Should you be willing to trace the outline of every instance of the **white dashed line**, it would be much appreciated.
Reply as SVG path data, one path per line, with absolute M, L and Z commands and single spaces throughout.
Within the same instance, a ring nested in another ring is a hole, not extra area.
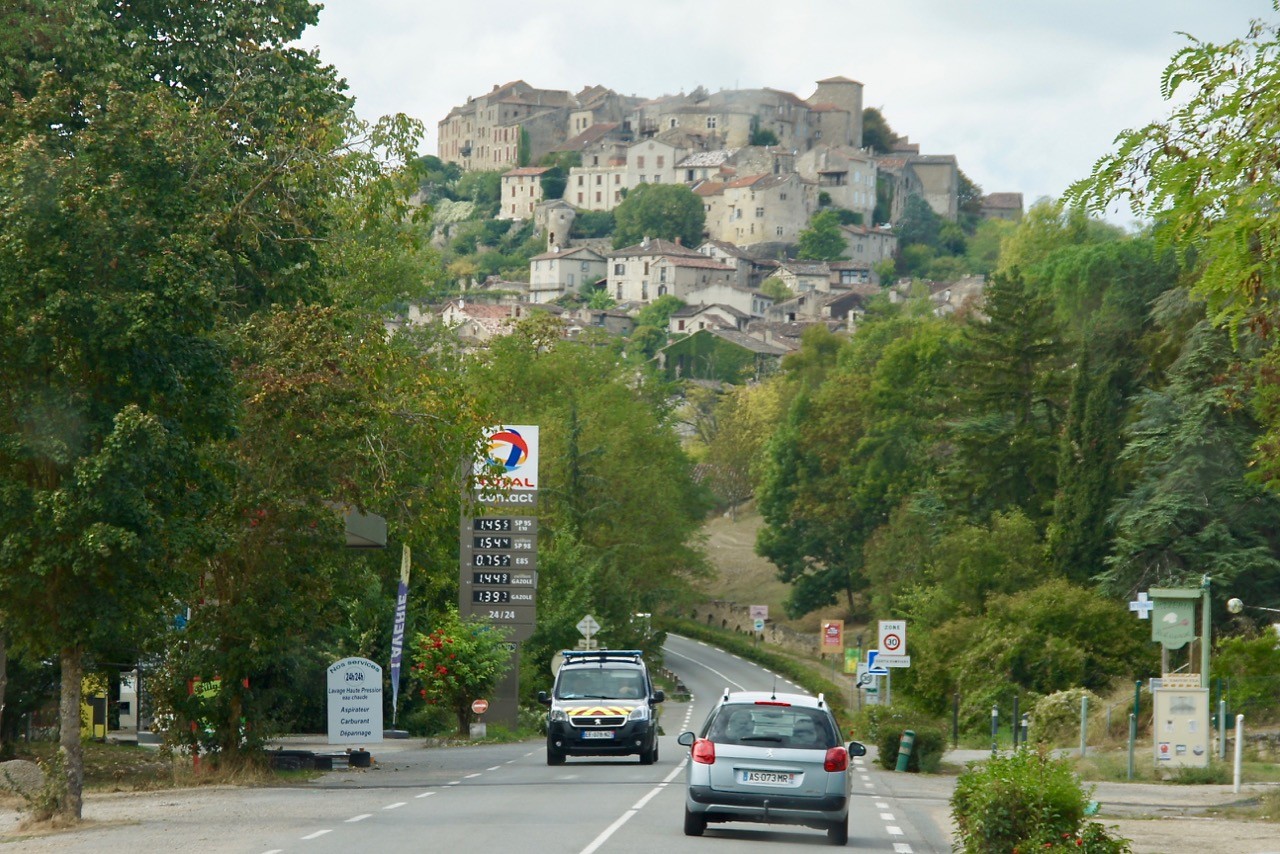
M 863 784 L 865 788 L 870 789 L 874 788 L 874 784 L 870 782 L 866 782 Z
M 495 771 L 500 769 L 501 765 L 497 766 L 493 766 L 485 770 L 492 772 L 490 771 Z
M 311 834 L 300 838 L 304 841 L 312 840 L 329 833 L 332 832 L 331 829 L 324 829 Z
M 909 844 L 903 843 L 894 843 L 893 850 L 896 854 L 913 854 L 913 849 Z
M 451 781 L 447 783 L 446 782 L 446 786 L 455 786 L 459 785 L 461 781 Z
M 897 836 L 901 836 L 905 834 L 900 827 L 890 825 L 886 827 L 887 831 L 890 835 Z
M 415 799 L 419 799 L 428 797 L 436 793 L 433 791 L 428 791 L 415 796 Z
M 883 810 L 886 810 L 890 808 L 888 803 L 884 802 L 875 802 L 875 808 Z
M 879 816 L 882 821 L 891 822 L 895 820 L 893 813 L 883 812 Z
M 463 779 L 470 779 L 481 776 L 481 772 L 477 772 L 465 776 Z
M 361 821 L 371 817 L 372 814 L 362 814 L 353 817 L 346 820 L 345 823 L 353 823 Z
M 407 803 L 405 802 L 398 802 L 383 807 L 382 810 L 390 810 L 402 807 Z

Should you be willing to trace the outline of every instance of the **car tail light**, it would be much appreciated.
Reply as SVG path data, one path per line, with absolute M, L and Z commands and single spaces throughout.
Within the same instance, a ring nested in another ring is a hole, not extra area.
M 824 770 L 828 772 L 835 772 L 846 771 L 848 767 L 848 753 L 844 747 L 833 747 L 828 750 L 825 756 L 824 763 Z
M 692 758 L 695 763 L 711 765 L 715 763 L 715 747 L 713 742 L 707 739 L 698 739 L 694 744 L 692 748 Z

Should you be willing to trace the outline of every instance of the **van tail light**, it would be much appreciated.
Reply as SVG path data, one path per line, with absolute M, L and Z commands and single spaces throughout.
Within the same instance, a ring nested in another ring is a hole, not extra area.
M 692 758 L 695 763 L 711 765 L 715 763 L 715 747 L 713 742 L 708 739 L 698 739 L 694 744 L 692 748 Z
M 831 748 L 827 751 L 824 761 L 824 770 L 828 772 L 837 772 L 846 771 L 848 767 L 848 753 L 844 747 L 840 746 Z

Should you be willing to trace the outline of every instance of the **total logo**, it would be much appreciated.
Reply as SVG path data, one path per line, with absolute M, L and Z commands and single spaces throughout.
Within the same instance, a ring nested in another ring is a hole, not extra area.
M 490 435 L 488 457 L 491 462 L 502 466 L 508 473 L 516 470 L 528 460 L 530 451 L 528 443 L 518 430 L 511 428 L 506 428 Z
M 487 434 L 487 447 L 484 458 L 477 461 L 475 474 L 477 486 L 482 489 L 505 490 L 537 490 L 538 450 L 538 427 L 533 425 L 509 425 L 496 428 Z M 494 468 L 499 468 L 505 475 L 493 476 Z

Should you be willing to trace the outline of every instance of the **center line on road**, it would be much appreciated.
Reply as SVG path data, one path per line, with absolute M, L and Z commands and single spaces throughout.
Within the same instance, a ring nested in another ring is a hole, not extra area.
M 639 800 L 636 804 L 617 819 L 589 844 L 579 854 L 592 854 L 596 851 L 619 829 L 654 797 L 668 785 L 683 769 L 687 759 L 681 761 L 673 771 L 658 785 Z
M 493 766 L 485 770 L 490 771 L 494 771 L 499 770 L 501 766 L 497 766 Z
M 419 799 L 431 796 L 436 793 L 433 791 L 428 791 L 415 796 L 415 799 Z
M 347 819 L 345 823 L 353 823 L 361 821 L 370 817 L 373 814 L 361 814 L 348 819 Z
M 325 829 L 313 833 L 309 835 L 301 837 L 301 840 L 306 841 L 311 840 L 332 832 L 331 829 Z
M 463 779 L 469 779 L 481 776 L 481 772 L 477 772 L 465 776 Z
M 389 810 L 398 808 L 404 806 L 407 802 L 398 802 L 383 807 L 382 810 Z

